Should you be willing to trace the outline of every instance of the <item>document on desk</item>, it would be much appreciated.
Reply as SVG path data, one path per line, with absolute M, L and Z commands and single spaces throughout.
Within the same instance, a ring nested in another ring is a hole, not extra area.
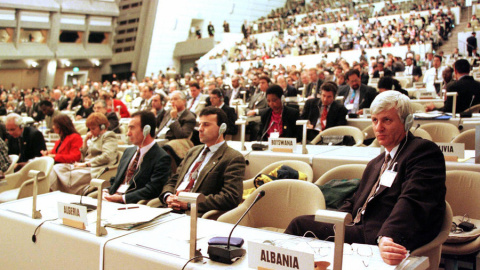
M 145 206 L 136 206 L 132 208 L 121 207 L 116 210 L 114 214 L 107 219 L 105 223 L 106 226 L 115 228 L 120 229 L 125 229 L 127 230 L 154 220 L 156 218 L 172 211 L 172 208 L 153 208 Z

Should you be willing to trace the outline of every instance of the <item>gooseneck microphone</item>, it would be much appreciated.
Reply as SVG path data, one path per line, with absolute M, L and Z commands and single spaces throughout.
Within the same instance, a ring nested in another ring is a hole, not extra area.
M 257 150 L 263 151 L 267 149 L 268 147 L 268 145 L 264 145 L 263 142 L 263 138 L 274 124 L 277 122 L 273 121 L 272 121 L 268 128 L 265 131 L 262 135 L 260 139 L 260 143 L 256 143 L 252 144 L 252 150 Z
M 80 202 L 79 203 L 75 202 L 70 203 L 72 204 L 82 206 L 86 206 L 87 208 L 87 212 L 89 212 L 97 209 L 97 206 L 89 204 L 86 204 L 82 203 L 82 200 L 85 195 L 85 194 L 88 190 L 90 186 L 91 185 L 87 185 L 84 189 L 82 193 L 80 198 Z
M 226 243 L 224 237 L 217 237 L 210 239 L 209 243 L 208 252 L 210 259 L 214 261 L 229 264 L 231 264 L 239 258 L 245 255 L 246 251 L 242 247 L 244 240 L 241 238 L 232 238 L 231 236 L 234 230 L 238 225 L 244 217 L 250 210 L 261 198 L 265 196 L 265 191 L 261 190 L 257 195 L 255 199 L 245 212 L 236 223 L 232 229 L 230 233 Z M 231 241 L 235 240 L 235 242 L 231 244 Z

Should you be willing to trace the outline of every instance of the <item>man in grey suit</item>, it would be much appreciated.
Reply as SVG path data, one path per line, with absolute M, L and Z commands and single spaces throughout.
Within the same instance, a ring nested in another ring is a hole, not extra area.
M 189 138 L 194 130 L 196 123 L 196 119 L 195 115 L 186 108 L 186 95 L 181 91 L 176 90 L 171 95 L 170 100 L 172 107 L 165 115 L 159 127 L 157 135 L 158 138 L 165 138 L 169 140 Z
M 374 88 L 361 84 L 360 73 L 357 69 L 351 69 L 346 73 L 347 81 L 348 85 L 342 86 L 340 89 L 339 87 L 338 96 L 344 96 L 344 105 L 347 109 L 349 113 L 363 114 L 363 108 L 370 108 L 371 103 L 375 98 L 378 92 Z
M 268 108 L 268 104 L 266 98 L 266 92 L 268 88 L 271 81 L 269 77 L 265 76 L 261 76 L 259 79 L 259 86 L 257 92 L 251 97 L 250 101 L 246 110 L 246 115 L 250 117 L 259 116 L 261 110 Z M 251 119 L 248 123 L 247 129 L 250 135 L 250 140 L 256 139 L 260 127 L 261 121 L 260 117 L 256 117 Z
M 122 203 L 136 203 L 141 200 L 147 200 L 155 198 L 159 195 L 171 172 L 171 160 L 169 155 L 155 142 L 154 137 L 155 116 L 152 112 L 146 111 L 138 111 L 133 114 L 128 127 L 128 135 L 130 140 L 135 146 L 126 149 L 121 158 L 116 175 L 110 179 L 111 186 L 107 189 L 103 189 L 103 199 L 113 202 Z
M 190 210 L 187 203 L 178 201 L 178 193 L 182 191 L 200 193 L 204 194 L 206 198 L 205 202 L 199 203 L 198 208 L 199 213 L 203 213 L 214 209 L 226 211 L 234 208 L 241 202 L 243 190 L 243 180 L 245 169 L 245 161 L 242 154 L 227 145 L 224 140 L 223 133 L 226 129 L 227 116 L 221 109 L 212 107 L 206 107 L 200 114 L 200 124 L 199 133 L 200 141 L 205 145 L 199 145 L 189 150 L 184 159 L 178 168 L 176 173 L 170 177 L 159 198 L 164 205 L 178 211 Z

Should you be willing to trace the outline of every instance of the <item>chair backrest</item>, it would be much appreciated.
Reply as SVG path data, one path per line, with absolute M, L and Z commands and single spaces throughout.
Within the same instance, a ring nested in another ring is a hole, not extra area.
M 465 149 L 468 150 L 475 150 L 475 129 L 469 129 L 471 130 L 467 130 L 461 133 L 457 136 L 450 142 L 454 143 L 464 143 L 465 145 Z
M 429 123 L 421 125 L 421 128 L 428 132 L 431 136 L 432 137 L 432 141 L 437 142 L 443 142 L 448 143 L 452 141 L 452 139 L 459 135 L 460 133 L 458 129 L 455 125 L 448 123 Z
M 17 155 L 9 155 L 9 157 L 11 161 L 11 163 L 9 167 L 5 172 L 5 176 L 6 175 L 10 174 L 14 172 L 14 168 L 17 163 L 19 159 L 19 156 Z
M 45 172 L 45 177 L 39 178 L 38 181 L 38 194 L 49 193 L 49 176 L 54 166 L 54 162 L 53 158 L 49 157 L 39 157 L 27 163 L 18 173 L 22 173 L 22 179 L 25 181 L 19 181 L 16 188 L 19 188 L 18 199 L 27 197 L 32 196 L 33 188 L 33 180 L 28 176 L 29 170 L 36 170 Z
M 368 139 L 375 138 L 375 136 L 374 132 L 373 127 L 372 125 L 368 125 L 367 127 L 362 130 L 362 132 L 364 135 L 364 139 Z
M 347 164 L 345 165 L 341 165 L 331 169 L 322 175 L 315 183 L 317 185 L 323 185 L 329 181 L 335 179 L 352 179 L 356 178 L 361 179 L 364 171 L 367 165 L 365 164 Z
M 413 103 L 412 101 L 411 106 L 412 108 L 415 113 L 418 112 L 426 112 L 426 108 L 423 104 L 419 103 Z
M 355 141 L 356 142 L 354 146 L 361 146 L 364 140 L 364 134 L 359 128 L 350 126 L 335 126 L 337 127 L 332 127 L 325 130 L 319 133 L 311 142 L 311 144 L 315 144 L 319 142 L 322 135 L 323 136 L 328 136 L 335 135 L 339 136 L 344 135 L 349 135 L 353 137 Z
M 414 136 L 423 138 L 424 139 L 431 140 L 432 142 L 432 137 L 428 132 L 421 128 L 411 128 L 410 130 Z
M 260 171 L 259 173 L 267 174 L 274 170 L 276 168 L 282 165 L 286 165 L 291 167 L 296 170 L 305 173 L 307 176 L 307 181 L 309 182 L 313 182 L 313 170 L 311 166 L 307 163 L 302 161 L 294 160 L 281 160 L 283 161 L 278 161 L 270 164 Z
M 480 104 L 476 104 L 478 105 L 475 105 L 465 110 L 465 112 L 478 113 L 480 113 Z
M 269 227 L 284 230 L 293 218 L 302 215 L 314 215 L 318 209 L 325 209 L 325 201 L 322 193 L 318 187 L 311 183 L 305 181 L 291 180 L 280 180 L 267 183 L 261 186 L 250 195 L 241 205 L 219 217 L 218 221 L 230 223 L 236 223 L 241 216 L 251 204 L 261 190 L 265 190 L 265 195 L 263 199 L 259 200 L 257 203 L 244 218 L 240 223 L 240 225 L 257 228 Z
M 477 200 L 480 196 L 480 172 L 452 170 L 446 172 L 446 185 L 447 189 L 446 196 L 446 200 L 450 203 L 454 216 L 462 216 L 467 213 L 470 218 L 480 219 L 480 205 Z
M 445 214 L 441 230 L 437 236 L 430 242 L 425 245 L 414 250 L 411 255 L 416 256 L 425 256 L 429 258 L 430 267 L 426 270 L 434 270 L 438 269 L 440 262 L 441 255 L 442 245 L 446 240 L 450 232 L 452 221 L 453 215 L 452 210 L 448 202 L 446 202 Z

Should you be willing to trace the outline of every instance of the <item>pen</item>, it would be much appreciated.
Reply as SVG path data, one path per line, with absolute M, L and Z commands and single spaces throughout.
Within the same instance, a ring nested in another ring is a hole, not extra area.
M 119 208 L 116 210 L 122 210 L 135 209 L 140 207 L 137 206 L 133 206 L 131 207 L 127 207 Z

